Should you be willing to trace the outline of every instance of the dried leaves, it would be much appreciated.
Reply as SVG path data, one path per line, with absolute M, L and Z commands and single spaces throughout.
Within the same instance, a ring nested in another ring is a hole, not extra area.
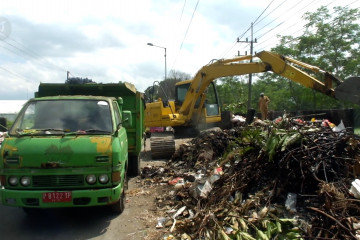
M 193 176 L 171 195 L 167 197 L 169 207 L 176 209 L 186 206 L 187 210 L 196 214 L 191 217 L 184 215 L 177 218 L 178 223 L 173 226 L 174 234 L 178 236 L 184 233 L 193 239 L 282 239 L 315 238 L 357 239 L 357 231 L 360 227 L 360 200 L 355 199 L 349 192 L 351 181 L 358 177 L 360 156 L 359 139 L 346 131 L 334 132 L 328 127 L 311 126 L 307 124 L 292 124 L 291 118 L 286 121 L 276 125 L 271 123 L 260 127 L 252 126 L 244 128 L 237 128 L 226 131 L 208 132 L 182 146 L 174 155 L 168 166 L 169 173 L 173 177 Z M 194 189 L 203 192 L 207 183 L 211 187 L 205 196 L 193 196 Z M 289 193 L 293 194 L 296 204 L 286 209 Z M 216 180 L 212 181 L 215 167 L 222 168 L 221 174 L 216 174 Z

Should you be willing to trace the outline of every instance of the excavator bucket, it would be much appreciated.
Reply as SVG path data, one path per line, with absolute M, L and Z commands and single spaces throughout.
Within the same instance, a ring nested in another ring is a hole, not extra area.
M 349 102 L 360 105 L 360 77 L 351 77 L 347 79 L 337 87 L 335 89 L 335 96 L 337 99 Z

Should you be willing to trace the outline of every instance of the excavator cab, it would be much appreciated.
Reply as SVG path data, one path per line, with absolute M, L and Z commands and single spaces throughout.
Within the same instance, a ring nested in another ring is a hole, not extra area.
M 203 113 L 201 117 L 204 118 L 215 116 L 220 116 L 220 106 L 219 99 L 217 91 L 216 86 L 213 81 L 211 82 L 204 93 L 206 96 L 204 103 L 204 109 Z M 185 100 L 186 95 L 191 83 L 191 79 L 187 81 L 182 81 L 177 83 L 175 87 L 175 105 L 177 110 L 179 109 Z M 197 108 L 199 107 L 201 100 L 200 96 L 196 101 L 195 105 L 195 109 L 199 109 Z M 204 119 L 205 122 L 209 122 L 208 121 Z

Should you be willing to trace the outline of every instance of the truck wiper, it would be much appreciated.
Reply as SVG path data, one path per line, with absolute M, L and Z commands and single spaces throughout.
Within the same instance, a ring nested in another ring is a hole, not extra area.
M 89 129 L 85 130 L 80 130 L 72 132 L 68 132 L 64 134 L 66 135 L 76 135 L 93 134 L 110 134 L 111 132 L 103 130 L 97 129 Z
M 55 133 L 61 132 L 61 134 L 64 134 L 65 131 L 63 129 L 53 128 L 47 128 L 45 129 L 20 129 L 16 130 L 17 134 L 20 136 L 29 136 L 38 135 L 42 135 L 42 133 L 47 134 L 45 135 L 51 134 L 55 134 L 50 132 L 57 132 Z
M 46 128 L 44 129 L 35 129 L 38 131 L 45 131 L 43 132 L 48 131 L 58 131 L 65 132 L 65 130 L 64 129 L 56 128 Z
M 101 133 L 110 134 L 111 132 L 103 130 L 97 129 L 86 129 L 88 130 L 83 130 L 87 133 Z

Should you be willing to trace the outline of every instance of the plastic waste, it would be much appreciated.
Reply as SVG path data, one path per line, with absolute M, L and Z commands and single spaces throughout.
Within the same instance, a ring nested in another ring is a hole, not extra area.
M 220 179 L 220 175 L 224 174 L 223 173 L 223 172 L 221 167 L 217 167 L 219 168 L 215 168 L 212 174 L 209 179 L 210 183 L 211 184 L 212 184 L 216 181 Z
M 360 199 L 360 181 L 359 179 L 355 179 L 352 183 L 352 185 L 349 191 L 353 194 L 355 198 Z
M 335 124 L 334 124 L 327 119 L 324 119 L 321 124 L 321 126 L 325 127 L 329 126 L 331 128 L 335 127 Z
M 185 180 L 181 177 L 178 177 L 170 181 L 169 182 L 170 185 L 176 185 L 179 181 L 183 181 Z
M 184 179 L 179 179 L 175 185 L 174 186 L 175 189 L 179 189 L 184 188 L 185 184 L 185 183 Z
M 286 209 L 293 212 L 296 212 L 297 195 L 298 194 L 292 193 L 288 193 L 287 198 L 285 204 Z
M 344 124 L 342 120 L 341 120 L 340 124 L 332 128 L 333 131 L 335 132 L 339 132 L 345 129 L 346 129 Z
M 207 198 L 207 197 L 209 193 L 212 189 L 212 187 L 208 180 L 203 183 L 198 183 L 197 185 L 193 185 L 189 190 L 190 193 L 193 198 L 198 199 L 201 197 L 202 198 Z
M 178 210 L 173 216 L 172 218 L 174 219 L 182 213 L 186 208 L 186 206 L 184 206 L 179 209 Z
M 156 227 L 157 228 L 163 228 L 165 223 L 166 223 L 167 220 L 168 222 L 168 218 L 163 217 L 159 217 L 158 220 Z
M 170 232 L 171 232 L 173 231 L 176 224 L 176 217 L 180 215 L 186 208 L 186 206 L 184 206 L 179 209 L 178 210 L 172 217 L 173 221 L 172 227 L 170 228 Z
M 230 121 L 233 123 L 242 123 L 246 122 L 246 118 L 243 117 L 239 115 L 234 115 L 231 119 Z
M 230 234 L 235 230 L 233 228 L 229 227 L 225 227 L 225 232 L 226 234 Z

